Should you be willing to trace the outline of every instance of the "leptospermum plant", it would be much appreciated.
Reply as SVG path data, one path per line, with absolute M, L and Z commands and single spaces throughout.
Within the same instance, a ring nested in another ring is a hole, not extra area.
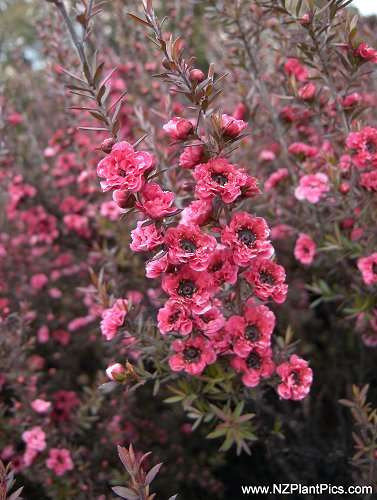
M 273 344 L 275 315 L 266 304 L 270 301 L 280 304 L 285 301 L 288 289 L 284 268 L 276 262 L 266 220 L 253 214 L 253 200 L 260 192 L 257 179 L 231 161 L 231 154 L 245 137 L 247 125 L 245 121 L 221 112 L 218 106 L 218 98 L 222 92 L 221 83 L 226 75 L 217 75 L 211 63 L 207 75 L 194 66 L 194 59 L 184 59 L 182 38 L 166 37 L 151 1 L 143 2 L 144 18 L 130 14 L 133 19 L 145 26 L 162 55 L 164 72 L 157 76 L 169 85 L 173 97 L 181 95 L 187 99 L 187 110 L 182 110 L 186 117 L 174 116 L 162 126 L 171 141 L 171 148 L 178 156 L 178 166 L 170 165 L 163 169 L 153 154 L 125 141 L 119 140 L 116 115 L 120 108 L 120 100 L 114 117 L 104 106 L 107 79 L 98 85 L 102 65 L 89 65 L 84 43 L 77 40 L 62 2 L 54 2 L 61 12 L 69 27 L 83 66 L 83 95 L 96 100 L 98 110 L 84 108 L 106 125 L 91 131 L 109 130 L 113 134 L 100 145 L 106 155 L 98 164 L 97 171 L 103 191 L 111 191 L 115 202 L 127 213 L 136 212 L 140 218 L 131 234 L 131 249 L 136 252 L 148 252 L 150 256 L 146 264 L 146 277 L 159 281 L 167 299 L 157 313 L 156 324 L 163 341 L 144 337 L 139 345 L 140 361 L 138 367 L 118 362 L 108 367 L 107 374 L 112 382 L 129 384 L 136 380 L 138 385 L 152 378 L 159 384 L 169 380 L 172 395 L 167 402 L 181 402 L 196 427 L 203 422 L 210 422 L 213 428 L 208 438 L 224 436 L 223 451 L 236 444 L 238 452 L 249 451 L 248 443 L 255 439 L 251 421 L 255 414 L 244 413 L 245 405 L 253 396 L 251 389 L 273 385 L 281 398 L 299 400 L 308 395 L 312 381 L 312 372 L 307 362 L 292 352 L 292 348 L 282 340 Z M 101 330 L 106 340 L 113 340 L 124 326 L 132 333 L 136 319 L 129 300 L 118 298 L 102 314 Z M 86 14 L 88 21 L 94 16 L 90 12 Z M 173 376 L 167 372 L 168 368 L 177 375 Z

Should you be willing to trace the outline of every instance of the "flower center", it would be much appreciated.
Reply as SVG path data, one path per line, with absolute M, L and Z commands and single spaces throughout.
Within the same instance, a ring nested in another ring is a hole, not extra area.
M 260 333 L 259 330 L 256 325 L 248 325 L 245 331 L 245 333 L 244 335 L 246 340 L 253 342 L 257 341 L 260 337 Z
M 178 319 L 180 314 L 179 313 L 178 311 L 176 312 L 171 315 L 170 315 L 168 320 L 170 324 L 174 324 Z
M 218 173 L 212 173 L 211 177 L 213 181 L 222 186 L 226 185 L 228 181 L 228 179 L 224 174 Z
M 194 282 L 190 280 L 182 280 L 179 284 L 178 290 L 178 294 L 184 297 L 186 297 L 191 298 L 197 290 L 196 286 Z
M 184 359 L 189 362 L 192 362 L 199 358 L 200 354 L 200 350 L 198 348 L 194 347 L 186 347 L 183 352 Z
M 291 374 L 291 376 L 293 380 L 295 385 L 300 385 L 300 377 L 298 372 L 294 371 Z
M 259 276 L 260 277 L 260 281 L 265 284 L 272 285 L 275 283 L 275 279 L 274 278 L 270 273 L 266 271 L 262 271 Z
M 239 230 L 237 234 L 240 241 L 247 246 L 252 246 L 256 239 L 256 236 L 254 232 L 253 232 L 248 228 L 243 228 Z
M 374 262 L 372 265 L 372 272 L 377 275 L 377 262 Z
M 219 260 L 220 261 L 216 262 L 215 263 L 210 269 L 211 272 L 216 272 L 222 269 L 223 265 L 223 262 Z
M 255 369 L 261 368 L 260 367 L 262 363 L 262 360 L 259 354 L 255 352 L 252 352 L 248 357 L 246 360 L 246 364 L 248 368 Z
M 366 148 L 369 154 L 375 154 L 377 151 L 377 147 L 375 143 L 372 141 L 370 140 L 366 142 Z
M 186 252 L 191 253 L 195 253 L 195 252 L 197 248 L 195 244 L 192 240 L 185 239 L 183 240 L 182 240 L 180 244 L 182 249 Z

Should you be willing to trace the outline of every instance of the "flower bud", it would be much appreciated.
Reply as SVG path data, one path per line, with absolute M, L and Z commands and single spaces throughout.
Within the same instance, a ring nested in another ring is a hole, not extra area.
M 190 71 L 190 77 L 191 81 L 199 83 L 203 81 L 205 78 L 205 74 L 199 69 L 198 69 L 195 68 Z
M 116 363 L 114 364 L 109 366 L 106 370 L 106 374 L 110 380 L 118 382 L 123 382 L 126 378 L 126 371 L 125 367 L 121 364 L 120 363 Z

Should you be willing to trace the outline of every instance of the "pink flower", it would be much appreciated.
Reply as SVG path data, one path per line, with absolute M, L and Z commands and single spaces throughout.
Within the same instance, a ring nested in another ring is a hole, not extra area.
M 188 339 L 187 341 L 177 340 L 173 342 L 172 347 L 176 354 L 172 355 L 169 359 L 170 368 L 174 371 L 185 371 L 191 375 L 199 375 L 203 372 L 207 365 L 213 364 L 216 360 L 216 355 L 209 342 L 199 335 L 197 337 Z
M 275 316 L 271 310 L 265 306 L 256 304 L 252 301 L 248 301 L 248 307 L 245 308 L 244 316 L 232 316 L 227 320 L 226 329 L 232 336 L 233 340 L 233 349 L 234 353 L 241 357 L 247 357 L 254 347 L 266 348 L 270 346 L 271 336 L 275 326 Z
M 120 215 L 122 212 L 118 204 L 114 201 L 110 200 L 111 201 L 104 202 L 101 204 L 100 209 L 100 214 L 104 217 L 108 218 L 109 220 L 114 221 L 118 220 Z
M 162 274 L 166 271 L 169 265 L 168 258 L 166 254 L 159 258 L 158 259 L 158 255 L 146 263 L 146 277 L 150 278 L 151 279 L 159 277 Z
M 206 335 L 210 336 L 219 331 L 223 327 L 225 323 L 225 319 L 221 311 L 218 307 L 213 307 L 207 311 L 203 315 L 194 315 L 194 324 L 197 329 Z
M 126 374 L 126 370 L 124 366 L 120 363 L 116 363 L 111 365 L 106 369 L 106 374 L 110 380 L 119 382 L 123 382 L 125 379 Z
M 105 191 L 116 189 L 120 189 L 133 192 L 137 192 L 141 190 L 145 181 L 144 174 L 153 168 L 154 164 L 154 158 L 150 153 L 141 151 L 137 152 L 126 140 L 113 145 L 111 152 L 98 164 L 97 171 L 98 176 L 105 179 L 101 184 L 102 190 Z
M 167 123 L 163 127 L 164 131 L 168 133 L 170 137 L 174 140 L 182 140 L 186 139 L 193 129 L 192 123 L 188 120 L 184 118 L 178 117 L 174 117 Z
M 22 433 L 22 440 L 26 443 L 27 447 L 33 450 L 38 451 L 43 451 L 46 447 L 46 440 L 45 442 L 46 435 L 44 431 L 38 425 L 29 430 Z
M 167 274 L 163 277 L 162 284 L 163 290 L 173 299 L 190 308 L 196 314 L 202 314 L 210 308 L 210 300 L 214 290 L 210 274 L 205 271 L 200 272 L 194 271 L 186 265 L 177 272 L 173 274 Z
M 30 283 L 33 289 L 34 288 L 35 290 L 39 290 L 41 289 L 46 285 L 48 281 L 48 277 L 44 274 L 43 273 L 39 273 L 32 276 Z
M 231 203 L 241 195 L 241 188 L 247 185 L 250 176 L 242 169 L 238 169 L 224 158 L 214 158 L 205 163 L 197 165 L 194 172 L 194 177 L 197 183 L 195 192 L 198 197 L 202 199 L 211 199 L 216 196 L 220 196 L 224 203 Z
M 146 224 L 147 220 L 137 222 L 137 227 L 131 231 L 131 235 L 132 241 L 130 247 L 134 252 L 138 252 L 149 251 L 155 248 L 163 243 L 163 238 L 160 229 L 157 228 L 155 224 Z
M 158 318 L 158 327 L 161 333 L 164 334 L 172 332 L 177 332 L 183 335 L 187 335 L 191 333 L 192 329 L 192 321 L 190 318 L 190 309 L 180 302 L 175 300 L 169 300 L 165 303 L 164 307 L 159 310 L 157 320 Z
M 238 212 L 233 216 L 229 225 L 224 228 L 221 235 L 222 243 L 230 248 L 232 252 L 234 263 L 240 266 L 245 266 L 249 264 L 251 260 L 258 256 L 269 258 L 273 255 L 273 248 L 268 239 L 269 235 L 269 229 L 265 220 L 260 217 L 254 217 L 245 212 Z
M 326 174 L 320 173 L 316 173 L 314 174 L 306 175 L 300 178 L 299 185 L 295 190 L 295 197 L 299 200 L 306 200 L 314 204 L 320 200 L 324 193 L 328 192 L 330 189 L 328 182 L 328 178 Z
M 308 158 L 316 156 L 318 153 L 318 148 L 299 142 L 294 142 L 296 143 L 293 143 L 289 146 L 288 151 L 292 154 L 303 157 L 304 158 Z
M 239 120 L 232 116 L 226 114 L 222 114 L 221 119 L 221 125 L 223 134 L 230 137 L 235 138 L 247 127 L 247 123 L 243 120 Z
M 377 283 L 377 251 L 369 256 L 358 259 L 357 264 L 358 268 L 362 275 L 363 280 L 366 285 L 373 285 Z
M 155 183 L 147 183 L 141 193 L 141 202 L 135 205 L 143 212 L 150 217 L 156 219 L 169 215 L 175 212 L 176 208 L 173 206 L 175 198 L 174 194 L 169 191 L 163 191 L 159 185 Z
M 243 372 L 242 381 L 247 387 L 255 387 L 260 383 L 260 379 L 269 377 L 273 374 L 275 367 L 272 358 L 272 352 L 270 348 L 255 347 L 248 353 L 247 357 L 243 357 L 235 356 L 231 362 L 232 367 L 238 372 Z
M 298 59 L 294 58 L 288 58 L 284 66 L 284 71 L 285 69 L 286 74 L 295 76 L 295 78 L 299 81 L 304 81 L 308 79 L 308 72 L 306 68 L 302 65 Z
M 66 472 L 73 469 L 74 467 L 69 450 L 64 448 L 60 449 L 56 448 L 51 448 L 49 452 L 49 456 L 46 462 L 46 466 L 50 469 L 58 476 L 62 476 Z
M 283 267 L 270 260 L 262 258 L 256 258 L 253 262 L 248 271 L 243 274 L 247 282 L 253 287 L 254 293 L 260 300 L 267 300 L 270 296 L 276 303 L 283 303 L 286 298 L 288 287 L 285 283 L 286 274 Z
M 372 127 L 365 127 L 358 132 L 351 132 L 346 139 L 346 146 L 353 151 L 352 159 L 356 166 L 363 168 L 368 166 L 369 164 L 374 167 L 377 167 L 377 129 Z
M 281 168 L 274 172 L 269 176 L 264 185 L 264 190 L 267 192 L 271 190 L 276 187 L 276 185 L 289 176 L 289 173 L 287 168 Z
M 181 224 L 188 225 L 193 224 L 202 225 L 206 223 L 212 212 L 212 204 L 211 200 L 207 199 L 199 199 L 191 202 L 180 214 L 181 218 Z
M 353 93 L 348 95 L 343 98 L 342 103 L 343 107 L 348 108 L 350 108 L 357 104 L 363 100 L 362 96 L 359 93 L 355 92 Z
M 377 191 L 377 170 L 372 171 L 374 172 L 370 172 L 361 174 L 360 179 L 360 186 L 361 186 L 370 191 Z
M 74 214 L 68 214 L 63 217 L 64 224 L 68 227 L 67 228 L 74 231 L 79 235 L 86 239 L 90 238 L 91 234 L 91 230 L 90 230 L 88 217 L 82 215 Z
M 111 308 L 105 309 L 102 314 L 102 320 L 100 325 L 102 334 L 106 337 L 106 340 L 112 340 L 115 336 L 118 330 L 123 324 L 128 311 L 128 304 L 127 300 L 121 299 L 117 299 Z
M 186 147 L 185 147 L 179 158 L 179 166 L 183 168 L 187 168 L 189 169 L 194 167 L 201 162 L 203 155 L 204 151 L 203 146 L 199 145 L 191 145 Z
M 294 255 L 297 260 L 301 263 L 305 265 L 310 265 L 313 261 L 316 251 L 316 245 L 309 235 L 302 233 L 300 233 L 295 245 L 294 251 Z
M 363 42 L 359 44 L 359 45 L 355 52 L 355 53 L 363 59 L 370 61 L 374 63 L 377 63 L 377 50 L 369 46 L 368 46 L 366 42 Z
M 314 83 L 308 83 L 299 89 L 298 94 L 301 99 L 306 100 L 312 100 L 315 96 L 316 91 L 316 87 Z
M 217 242 L 215 238 L 201 231 L 199 226 L 193 225 L 180 225 L 168 228 L 165 234 L 164 241 L 165 246 L 168 252 L 168 259 L 170 263 L 175 265 L 187 263 L 190 268 L 196 271 L 202 271 L 207 268 L 211 253 L 216 249 Z
M 312 383 L 313 375 L 311 368 L 307 365 L 309 363 L 296 355 L 291 355 L 289 361 L 281 364 L 277 367 L 276 372 L 281 378 L 281 383 L 277 386 L 277 391 L 280 397 L 284 399 L 300 400 L 304 398 L 308 395 Z
M 233 285 L 237 282 L 238 272 L 238 266 L 234 263 L 232 251 L 224 247 L 219 246 L 215 252 L 211 254 L 207 271 L 210 273 L 216 287 L 217 286 L 222 286 L 225 282 Z
M 31 402 L 31 408 L 38 413 L 45 413 L 49 410 L 51 406 L 51 402 L 43 400 L 44 399 L 36 399 Z

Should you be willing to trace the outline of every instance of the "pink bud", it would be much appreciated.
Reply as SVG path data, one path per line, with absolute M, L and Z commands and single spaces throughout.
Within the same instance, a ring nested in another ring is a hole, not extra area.
M 106 373 L 109 379 L 113 381 L 122 382 L 125 380 L 126 372 L 125 367 L 119 363 L 114 363 L 116 364 L 111 365 L 106 369 Z
M 200 82 L 204 80 L 205 78 L 205 74 L 199 69 L 192 69 L 190 72 L 190 77 L 191 81 L 198 82 Z

